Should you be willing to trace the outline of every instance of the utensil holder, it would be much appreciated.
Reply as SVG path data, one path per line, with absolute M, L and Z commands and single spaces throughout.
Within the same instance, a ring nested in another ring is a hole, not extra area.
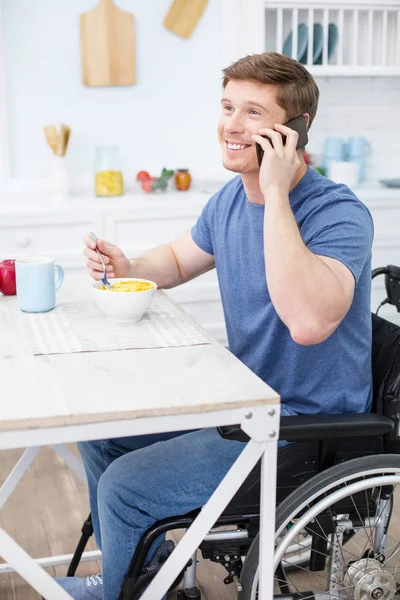
M 56 200 L 67 200 L 69 195 L 70 187 L 70 178 L 66 163 L 66 159 L 65 156 L 52 156 L 51 181 L 51 189 L 54 196 Z

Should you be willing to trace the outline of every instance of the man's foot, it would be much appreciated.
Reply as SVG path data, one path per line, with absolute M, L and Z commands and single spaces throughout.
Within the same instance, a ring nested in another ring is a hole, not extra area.
M 102 573 L 85 578 L 79 577 L 56 577 L 55 580 L 63 589 L 71 595 L 74 600 L 103 600 L 103 584 Z

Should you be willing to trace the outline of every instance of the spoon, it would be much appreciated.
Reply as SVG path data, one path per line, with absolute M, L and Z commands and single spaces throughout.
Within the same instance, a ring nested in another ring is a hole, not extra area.
M 109 290 L 113 288 L 112 284 L 109 283 L 106 276 L 106 267 L 102 256 L 97 247 L 97 238 L 95 233 L 91 231 L 89 235 L 92 240 L 92 241 L 96 243 L 96 247 L 95 249 L 98 255 L 104 270 L 104 275 L 101 281 L 102 281 L 103 285 Z

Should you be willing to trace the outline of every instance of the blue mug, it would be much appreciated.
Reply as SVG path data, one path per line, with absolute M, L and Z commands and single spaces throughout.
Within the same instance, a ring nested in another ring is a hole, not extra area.
M 64 272 L 61 266 L 55 265 L 53 259 L 45 257 L 40 257 L 36 258 L 28 258 L 16 260 L 16 277 L 17 299 L 20 310 L 24 312 L 33 313 L 38 313 L 50 311 L 55 307 L 56 299 L 56 293 L 60 288 L 64 280 Z

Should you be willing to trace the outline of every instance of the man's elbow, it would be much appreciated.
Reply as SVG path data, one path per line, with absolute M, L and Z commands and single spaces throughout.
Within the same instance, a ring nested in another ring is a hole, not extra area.
M 328 324 L 314 323 L 311 324 L 297 323 L 291 327 L 289 327 L 290 334 L 294 342 L 299 345 L 306 346 L 316 345 L 321 343 L 328 339 L 336 329 L 340 322 Z

